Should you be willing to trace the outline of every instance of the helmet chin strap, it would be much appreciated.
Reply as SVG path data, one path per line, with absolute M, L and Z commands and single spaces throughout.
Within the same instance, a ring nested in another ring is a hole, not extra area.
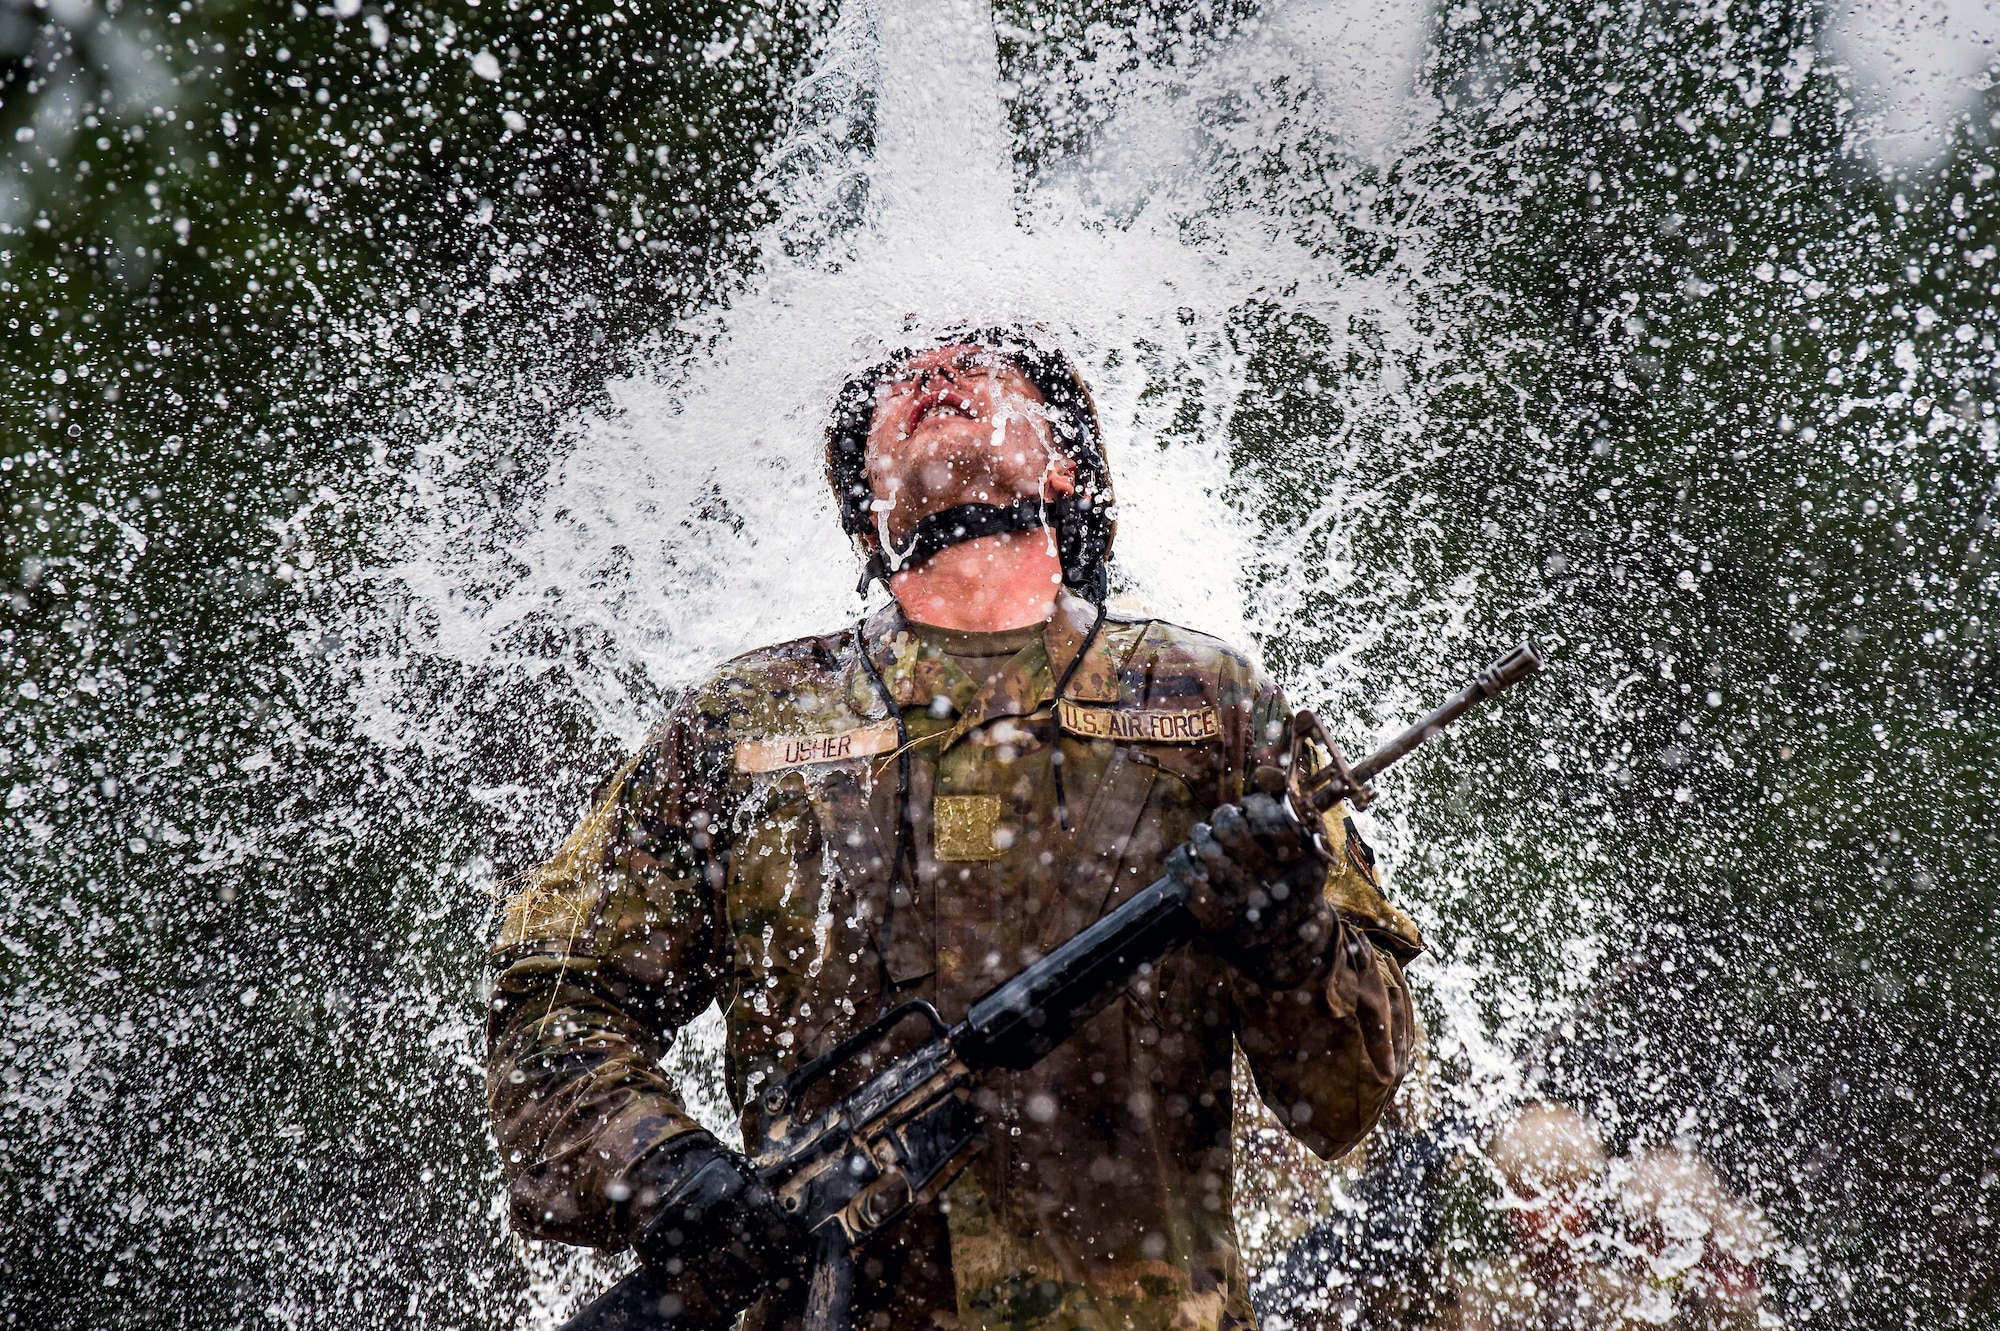
M 1029 496 L 1007 506 L 978 503 L 961 504 L 926 516 L 914 526 L 907 545 L 898 551 L 893 544 L 887 531 L 887 509 L 876 507 L 876 528 L 883 552 L 869 576 L 881 576 L 919 566 L 944 549 L 983 537 L 1055 527 L 1071 501 L 1067 496 L 1046 503 L 1040 496 Z

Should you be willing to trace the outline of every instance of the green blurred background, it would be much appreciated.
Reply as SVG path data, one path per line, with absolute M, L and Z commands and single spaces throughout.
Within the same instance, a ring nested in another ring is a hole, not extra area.
M 397 661 L 395 617 L 350 613 L 384 598 L 420 455 L 444 437 L 486 474 L 494 523 L 508 523 L 562 438 L 678 317 L 724 298 L 754 268 L 789 97 L 836 16 L 824 1 L 426 4 L 8 1 L 0 9 L 0 711 L 0 864 L 0 1307 L 11 1326 L 505 1325 L 537 1298 L 503 1222 L 479 1087 L 482 889 L 556 834 L 614 750 L 571 691 L 459 676 L 411 653 L 398 671 L 494 718 L 491 743 L 444 749 L 386 743 L 349 705 L 358 658 Z M 1354 273 L 1396 273 L 1418 219 L 1478 299 L 1416 312 L 1476 330 L 1482 372 L 1424 384 L 1421 439 L 1368 454 L 1341 483 L 1366 501 L 1336 536 L 1416 603 L 1450 589 L 1470 618 L 1435 655 L 1407 633 L 1355 644 L 1359 667 L 1432 691 L 1524 629 L 1552 644 L 1546 687 L 1412 770 L 1399 890 L 1422 907 L 1441 957 L 1483 965 L 1492 1025 L 1533 1034 L 1578 982 L 1632 954 L 1644 963 L 1543 1070 L 1547 1090 L 1595 1110 L 1617 1142 L 1684 1139 L 1765 1206 L 1798 1259 L 1773 1264 L 1774 1309 L 1801 1326 L 2000 1326 L 1992 1225 L 2000 1209 L 2000 1039 L 1995 1038 L 1994 571 L 1998 95 L 1955 101 L 1923 158 L 1871 152 L 1857 79 L 1825 53 L 1830 12 L 1811 3 L 1554 5 L 1506 0 L 1431 14 L 1417 81 L 1434 114 L 1392 158 L 1358 164 L 1267 95 L 1216 177 L 1240 197 L 1318 198 L 1283 224 Z M 1253 4 L 1023 4 L 998 5 L 1022 186 L 1089 154 L 1122 71 L 1201 54 L 1262 18 Z M 1287 439 L 1350 428 L 1319 384 L 1383 368 L 1327 327 L 1249 304 L 1228 316 L 1253 388 L 1229 426 L 1246 510 L 1280 534 L 1328 492 Z M 1317 662 L 1348 608 L 1333 602 L 1262 645 L 1280 673 Z M 548 811 L 504 838 L 475 787 L 540 791 Z

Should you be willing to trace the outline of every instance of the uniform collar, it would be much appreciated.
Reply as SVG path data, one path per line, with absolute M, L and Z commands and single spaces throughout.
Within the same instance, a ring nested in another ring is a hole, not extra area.
M 1053 699 L 1057 681 L 1070 674 L 1065 696 L 1082 701 L 1104 702 L 1117 700 L 1116 666 L 1093 631 L 1099 617 L 1098 607 L 1064 591 L 1040 637 L 1009 659 L 982 690 L 943 652 L 921 641 L 894 601 L 871 617 L 864 630 L 867 652 L 891 698 L 901 707 L 927 707 L 941 696 L 949 700 L 956 715 L 974 725 L 1006 716 L 1026 716 Z
M 1068 676 L 1063 696 L 1075 701 L 1102 703 L 1119 701 L 1120 694 L 1117 676 L 1118 661 L 1113 659 L 1102 632 L 1100 607 L 1064 590 L 1059 596 L 1054 614 L 1044 627 L 1043 640 L 1055 680 Z M 1080 663 L 1077 658 L 1079 652 L 1085 653 Z

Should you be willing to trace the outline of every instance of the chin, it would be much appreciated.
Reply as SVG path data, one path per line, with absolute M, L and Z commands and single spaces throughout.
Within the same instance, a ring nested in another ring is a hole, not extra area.
M 1047 462 L 1047 453 L 1035 446 L 1019 447 L 1011 440 L 1008 445 L 997 449 L 990 443 L 990 432 L 969 437 L 958 434 L 923 449 L 924 471 L 929 472 L 938 467 L 948 467 L 959 483 L 958 489 L 998 487 L 1011 493 L 1035 493 Z

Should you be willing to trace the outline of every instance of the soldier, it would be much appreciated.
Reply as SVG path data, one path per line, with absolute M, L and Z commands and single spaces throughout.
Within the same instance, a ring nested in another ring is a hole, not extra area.
M 1655 1146 L 1637 1155 L 1618 1190 L 1618 1207 L 1629 1242 L 1630 1280 L 1634 1290 L 1630 1321 L 1691 1331 L 1745 1331 L 1782 1322 L 1764 1309 L 1761 1264 L 1773 1248 L 1762 1214 L 1731 1190 L 1706 1159 L 1675 1146 Z
M 1346 1190 L 1347 1206 L 1309 1233 L 1281 1265 L 1269 1302 L 1273 1322 L 1297 1331 L 1327 1331 L 1342 1325 L 1369 1331 L 1416 1327 L 1432 1331 L 1605 1331 L 1625 1324 L 1626 1288 L 1602 1262 L 1595 1219 L 1604 1194 L 1605 1150 L 1594 1123 L 1564 1106 L 1534 1102 L 1507 1119 L 1484 1152 L 1492 1171 L 1478 1168 L 1465 1118 L 1456 1114 L 1424 1131 L 1380 1134 L 1368 1144 L 1366 1167 Z
M 1412 1010 L 1400 967 L 1422 947 L 1415 928 L 1380 896 L 1371 856 L 1342 817 L 1329 816 L 1320 854 L 1282 801 L 1289 714 L 1281 694 L 1232 648 L 1169 624 L 1104 611 L 1113 493 L 1089 392 L 1066 359 L 1015 333 L 984 331 L 898 354 L 845 387 L 828 430 L 828 469 L 844 526 L 895 599 L 864 622 L 746 654 L 686 690 L 663 723 L 605 785 L 576 834 L 507 906 L 497 945 L 489 1031 L 489 1099 L 515 1226 L 524 1235 L 637 1253 L 648 1270 L 698 1273 L 690 1318 L 714 1317 L 764 1291 L 749 1325 L 774 1325 L 795 1309 L 801 1239 L 736 1153 L 695 1124 L 659 1067 L 675 1031 L 716 1002 L 726 1016 L 726 1093 L 746 1117 L 760 1089 L 902 1000 L 923 996 L 955 1022 L 972 1000 L 1176 864 L 1195 880 L 1200 939 L 1161 962 L 1034 1069 L 993 1079 L 979 1096 L 987 1148 L 936 1206 L 917 1212 L 863 1254 L 853 1320 L 864 1327 L 1213 1328 L 1253 1325 L 1231 1214 L 1231 1044 L 1241 1044 L 1263 1101 L 1322 1157 L 1345 1153 L 1368 1132 L 1408 1066 Z

